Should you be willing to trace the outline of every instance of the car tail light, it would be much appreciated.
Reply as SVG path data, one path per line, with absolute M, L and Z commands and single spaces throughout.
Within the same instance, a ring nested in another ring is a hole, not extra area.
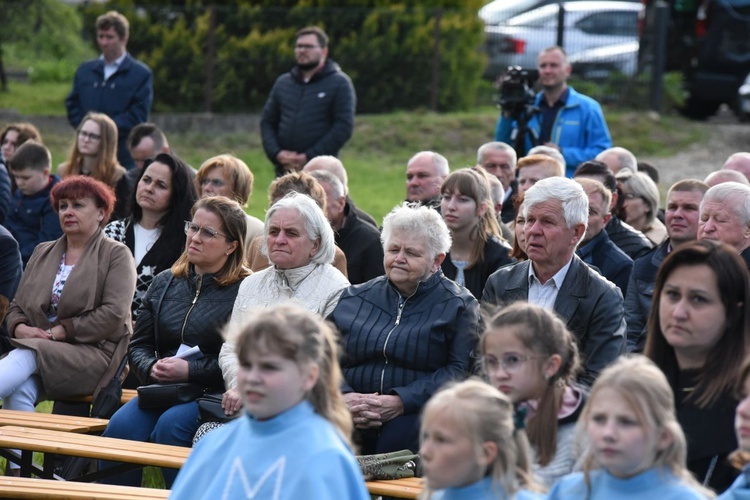
M 708 15 L 711 0 L 704 0 L 701 4 L 697 10 L 696 15 L 695 32 L 695 36 L 699 38 L 705 37 L 707 32 L 709 20 Z
M 502 39 L 500 46 L 500 53 L 521 54 L 525 53 L 526 45 L 526 41 L 521 39 L 510 37 L 509 36 Z

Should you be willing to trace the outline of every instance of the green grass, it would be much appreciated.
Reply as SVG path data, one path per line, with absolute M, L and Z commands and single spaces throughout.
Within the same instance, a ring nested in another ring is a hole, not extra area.
M 487 106 L 464 112 L 440 114 L 423 111 L 401 112 L 379 115 L 357 115 L 353 138 L 341 151 L 341 158 L 348 170 L 351 195 L 361 207 L 379 220 L 405 197 L 404 172 L 406 163 L 412 154 L 421 150 L 436 150 L 447 157 L 452 169 L 473 165 L 477 147 L 493 138 L 498 112 L 494 106 Z M 249 165 L 255 176 L 255 189 L 247 211 L 262 219 L 267 206 L 266 188 L 273 179 L 273 168 L 263 153 L 259 133 L 242 131 L 224 132 L 219 130 L 210 134 L 178 133 L 166 130 L 172 148 L 190 164 L 196 168 L 209 157 L 226 152 L 237 155 Z M 615 144 L 631 149 L 636 155 L 670 156 L 692 144 L 706 140 L 700 125 L 672 115 L 652 117 L 647 112 L 606 109 L 606 116 Z M 69 84 L 23 84 L 11 81 L 9 92 L 0 94 L 0 109 L 15 109 L 33 123 L 35 114 L 64 115 L 64 98 L 69 90 Z M 52 151 L 54 166 L 64 161 L 73 139 L 72 130 L 39 123 L 45 142 Z

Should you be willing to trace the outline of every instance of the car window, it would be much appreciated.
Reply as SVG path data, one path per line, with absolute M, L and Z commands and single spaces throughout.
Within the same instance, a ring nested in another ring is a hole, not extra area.
M 637 12 L 629 11 L 611 11 L 603 12 L 593 13 L 580 19 L 575 25 L 576 28 L 588 34 L 595 35 L 637 36 Z
M 479 16 L 488 24 L 498 24 L 510 18 L 535 7 L 542 2 L 539 0 L 496 0 L 482 7 L 479 12 Z
M 534 10 L 518 15 L 508 20 L 506 24 L 511 26 L 544 27 L 552 20 L 557 18 L 559 7 L 556 5 L 547 5 Z

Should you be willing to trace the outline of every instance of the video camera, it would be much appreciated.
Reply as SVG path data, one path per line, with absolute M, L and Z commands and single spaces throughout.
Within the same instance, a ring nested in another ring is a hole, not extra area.
M 503 112 L 507 112 L 511 117 L 517 120 L 524 114 L 527 109 L 533 106 L 535 100 L 534 83 L 539 79 L 539 71 L 535 69 L 525 69 L 518 66 L 510 66 L 498 81 L 499 91 L 497 102 L 502 108 Z

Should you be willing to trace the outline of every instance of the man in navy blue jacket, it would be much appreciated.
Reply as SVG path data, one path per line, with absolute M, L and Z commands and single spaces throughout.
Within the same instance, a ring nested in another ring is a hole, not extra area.
M 129 34 L 129 22 L 123 15 L 113 10 L 98 17 L 96 23 L 97 41 L 102 53 L 100 57 L 81 64 L 76 72 L 71 92 L 66 99 L 66 106 L 69 123 L 76 128 L 88 112 L 93 111 L 104 113 L 114 120 L 118 129 L 118 161 L 128 169 L 134 168 L 134 164 L 127 147 L 127 138 L 132 128 L 139 124 L 148 120 L 153 100 L 153 83 L 151 70 L 144 64 L 131 56 L 126 50 Z
M 300 171 L 310 159 L 323 155 L 338 156 L 339 150 L 350 138 L 353 132 L 356 97 L 352 81 L 336 63 L 328 59 L 328 37 L 319 27 L 307 27 L 296 33 L 295 52 L 296 66 L 276 80 L 262 113 L 261 128 L 263 147 L 268 158 L 274 164 L 276 176 L 279 177 L 289 172 Z

